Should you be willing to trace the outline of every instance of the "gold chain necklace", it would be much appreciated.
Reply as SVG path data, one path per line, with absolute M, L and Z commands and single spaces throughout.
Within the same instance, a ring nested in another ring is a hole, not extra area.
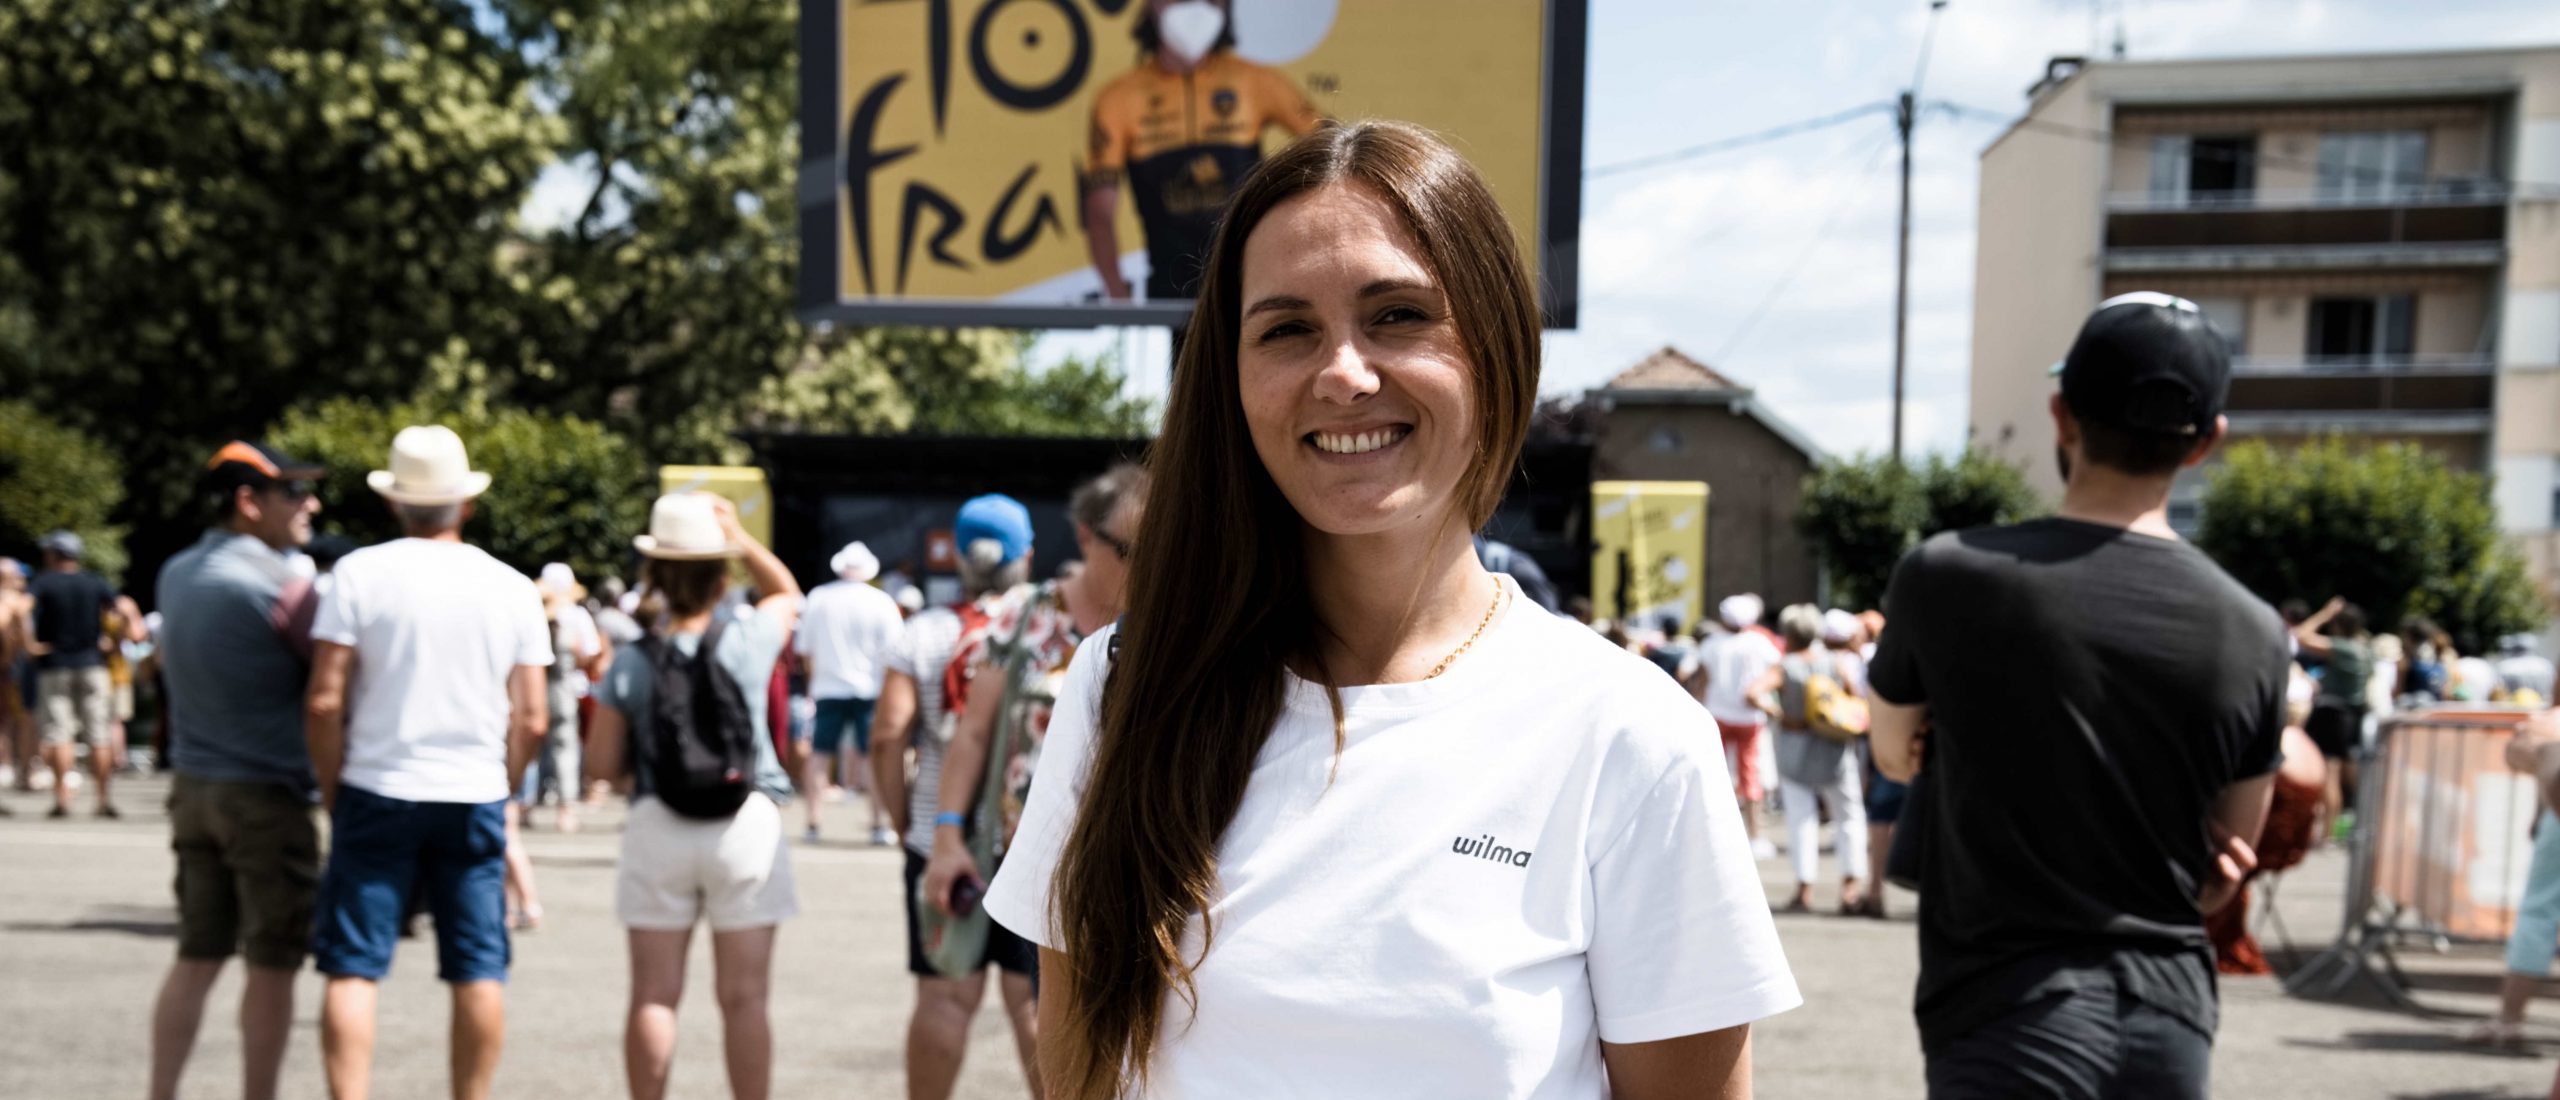
M 1439 677 L 1478 640 L 1503 602 L 1505 591 L 1501 583 L 1497 581 L 1495 594 L 1492 602 L 1473 633 L 1452 652 L 1438 663 L 1423 679 L 1427 680 Z

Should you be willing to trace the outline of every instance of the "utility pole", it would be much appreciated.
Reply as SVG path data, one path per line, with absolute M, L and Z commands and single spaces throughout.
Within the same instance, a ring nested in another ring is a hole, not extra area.
M 1898 97 L 1896 123 L 1901 149 L 1892 393 L 1891 454 L 1896 467 L 1903 462 L 1908 329 L 1908 290 L 1911 208 L 1912 145 L 1918 99 L 1917 95 L 1924 80 L 1938 17 L 1948 0 L 1930 0 L 1930 9 L 1920 53 L 1911 86 Z
M 1912 159 L 1912 140 L 1915 117 L 1915 94 L 1907 90 L 1899 96 L 1896 122 L 1901 144 L 1900 187 L 1892 388 L 1891 456 L 1898 466 L 1904 458 L 1904 415 L 1906 379 Z

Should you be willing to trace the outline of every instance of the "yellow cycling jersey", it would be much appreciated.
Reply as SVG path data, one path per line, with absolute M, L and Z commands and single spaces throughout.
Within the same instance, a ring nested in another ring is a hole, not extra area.
M 1149 60 L 1105 86 L 1095 101 L 1087 172 L 1093 185 L 1113 185 L 1127 178 L 1145 235 L 1150 264 L 1147 292 L 1150 298 L 1192 298 L 1220 212 L 1259 157 L 1263 131 L 1275 126 L 1294 137 L 1312 131 L 1323 122 L 1310 100 L 1283 74 L 1220 49 L 1190 73 L 1174 74 Z

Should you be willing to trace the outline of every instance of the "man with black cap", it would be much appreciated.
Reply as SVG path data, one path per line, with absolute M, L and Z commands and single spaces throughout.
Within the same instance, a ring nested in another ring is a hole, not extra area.
M 163 565 L 156 589 L 162 617 L 160 658 L 172 727 L 170 821 L 177 860 L 178 952 L 154 1006 L 151 1096 L 173 1098 L 198 1030 L 206 999 L 228 957 L 242 955 L 247 975 L 239 1013 L 244 1044 L 242 1095 L 256 1100 L 272 1099 L 293 1016 L 293 981 L 307 954 L 320 860 L 314 813 L 315 782 L 303 731 L 307 641 L 296 645 L 288 624 L 307 589 L 287 555 L 310 542 L 312 517 L 319 509 L 312 482 L 325 472 L 255 443 L 234 440 L 213 454 L 202 479 L 212 525 L 196 543 Z
M 1918 845 L 1920 976 L 1915 1001 L 1932 1097 L 2206 1097 L 2218 1008 L 2213 958 L 2202 920 L 2236 894 L 2266 812 L 2283 723 L 2288 653 L 2278 616 L 2169 528 L 2166 505 L 2176 473 L 2205 461 L 2225 435 L 2226 347 L 2191 302 L 2146 292 L 2106 300 L 2088 320 L 2059 370 L 2061 391 L 2051 402 L 2066 489 L 2058 517 L 1936 536 L 1902 560 L 1888 588 L 1885 631 L 1870 669 L 1875 763 L 1891 779 L 1922 782 L 1901 826 Z

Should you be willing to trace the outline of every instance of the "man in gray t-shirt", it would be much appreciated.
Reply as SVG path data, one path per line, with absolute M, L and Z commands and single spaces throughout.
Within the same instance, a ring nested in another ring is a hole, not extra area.
M 325 472 L 255 444 L 235 441 L 217 451 L 203 483 L 217 520 L 198 542 L 163 565 L 156 589 L 162 620 L 159 651 L 172 731 L 171 827 L 177 860 L 178 956 L 156 1005 L 152 1095 L 173 1095 L 207 996 L 228 956 L 242 954 L 248 973 L 242 1005 L 246 1095 L 271 1098 L 293 1016 L 293 977 L 307 955 L 320 858 L 312 805 L 316 786 L 302 728 L 307 642 L 295 643 L 289 625 L 309 587 L 290 570 L 285 554 L 311 540 L 311 518 L 319 509 L 311 482 Z

